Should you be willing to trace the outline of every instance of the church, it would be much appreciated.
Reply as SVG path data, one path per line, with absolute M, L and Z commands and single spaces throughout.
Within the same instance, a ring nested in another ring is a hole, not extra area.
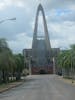
M 31 49 L 27 49 L 27 48 L 23 50 L 24 60 L 25 67 L 29 69 L 30 74 L 34 75 L 39 74 L 51 74 L 56 73 L 56 61 L 55 59 L 59 52 L 60 51 L 59 48 L 51 48 L 51 46 L 49 38 L 49 34 L 48 32 L 46 20 L 44 10 L 41 4 L 39 4 L 39 7 L 38 5 L 35 21 L 35 23 L 33 36 L 32 47 Z M 38 36 L 38 22 L 39 12 L 41 12 L 43 20 L 44 32 L 44 36 Z

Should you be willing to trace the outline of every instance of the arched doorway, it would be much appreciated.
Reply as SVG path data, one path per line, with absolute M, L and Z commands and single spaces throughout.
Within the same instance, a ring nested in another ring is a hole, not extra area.
M 39 72 L 39 74 L 47 74 L 47 72 L 43 69 L 42 68 Z

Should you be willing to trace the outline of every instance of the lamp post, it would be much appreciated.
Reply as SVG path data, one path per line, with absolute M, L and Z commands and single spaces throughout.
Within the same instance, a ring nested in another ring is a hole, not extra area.
M 0 24 L 8 20 L 12 21 L 16 20 L 16 17 L 12 18 L 8 18 L 0 21 Z
M 53 56 L 53 74 L 55 74 L 55 58 Z

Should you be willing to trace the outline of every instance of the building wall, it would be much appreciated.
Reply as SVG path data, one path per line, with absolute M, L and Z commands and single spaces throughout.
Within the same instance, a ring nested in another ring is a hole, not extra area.
M 43 65 L 42 66 L 36 65 L 36 59 L 33 59 L 32 56 L 32 49 L 24 49 L 23 52 L 24 56 L 24 60 L 26 68 L 30 69 L 28 68 L 31 67 L 31 73 L 34 74 L 41 74 L 39 72 L 41 71 L 39 70 L 44 70 L 46 73 L 51 74 L 53 73 L 53 64 L 54 66 L 53 61 L 53 56 L 55 59 L 55 72 L 57 69 L 56 62 L 56 58 L 58 55 L 60 51 L 59 48 L 53 48 L 52 51 L 53 51 L 52 55 L 51 60 L 49 58 L 49 64 L 46 64 L 46 63 Z
M 53 64 L 52 57 L 56 56 L 57 51 L 56 50 L 58 49 L 54 50 L 56 49 L 52 49 L 55 51 L 52 52 L 50 43 L 49 38 L 49 36 L 47 26 L 45 15 L 44 10 L 41 4 L 39 4 L 39 7 L 38 5 L 35 21 L 34 31 L 32 45 L 32 49 L 27 49 L 29 50 L 25 49 L 24 53 L 25 51 L 24 56 L 26 57 L 24 57 L 27 62 L 29 66 L 28 66 L 30 70 L 30 66 L 31 68 L 32 75 L 33 74 L 39 74 L 40 72 L 40 70 L 42 70 L 49 74 L 52 74 L 53 72 Z M 38 20 L 39 14 L 40 10 L 43 18 L 44 31 L 44 35 L 45 33 L 43 40 L 41 37 L 39 41 L 37 33 L 38 31 L 37 32 L 38 28 Z
M 40 72 L 42 69 L 45 73 L 43 74 L 53 74 L 53 67 L 51 66 L 52 67 L 48 66 L 43 66 L 45 67 L 31 67 L 31 73 L 32 75 L 41 74 Z

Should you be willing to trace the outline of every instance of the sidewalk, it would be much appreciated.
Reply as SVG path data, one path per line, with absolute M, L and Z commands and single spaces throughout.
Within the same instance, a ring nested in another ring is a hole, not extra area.
M 75 86 L 75 81 L 74 79 L 72 84 L 72 79 L 63 78 L 63 76 L 58 76 L 58 78 L 62 81 L 66 82 L 67 83 Z
M 4 92 L 12 88 L 19 86 L 19 85 L 23 84 L 24 81 L 19 81 L 21 82 L 14 82 L 6 84 L 4 84 L 0 85 L 0 93 Z

